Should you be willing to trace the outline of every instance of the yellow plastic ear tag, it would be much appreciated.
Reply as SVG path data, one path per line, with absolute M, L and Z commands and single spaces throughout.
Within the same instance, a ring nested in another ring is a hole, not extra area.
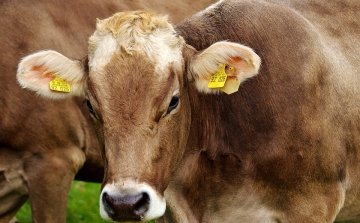
M 60 78 L 56 75 L 54 80 L 50 81 L 50 89 L 54 91 L 65 92 L 69 93 L 70 91 L 70 84 L 65 81 L 64 80 Z
M 240 80 L 236 77 L 230 76 L 227 80 L 224 86 L 224 87 L 221 88 L 221 92 L 222 91 L 228 94 L 231 94 L 237 91 L 238 91 L 240 84 Z
M 208 86 L 208 88 L 220 88 L 224 86 L 227 78 L 227 76 L 225 72 L 225 63 L 216 74 L 211 77 Z

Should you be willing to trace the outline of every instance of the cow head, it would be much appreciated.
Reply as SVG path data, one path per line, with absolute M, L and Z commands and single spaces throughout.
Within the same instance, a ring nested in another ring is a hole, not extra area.
M 191 120 L 191 115 L 188 88 L 188 82 L 195 82 L 197 89 L 204 93 L 217 93 L 217 89 L 208 89 L 207 85 L 211 76 L 215 74 L 224 63 L 232 67 L 233 75 L 241 81 L 256 74 L 260 64 L 260 59 L 251 49 L 239 44 L 227 42 L 217 42 L 200 53 L 185 43 L 182 37 L 177 35 L 173 27 L 167 22 L 167 18 L 142 11 L 118 13 L 107 19 L 98 21 L 96 30 L 90 38 L 88 61 L 73 60 L 53 51 L 42 51 L 25 57 L 20 63 L 17 76 L 21 85 L 49 98 L 65 98 L 73 96 L 85 95 L 86 100 L 101 147 L 105 168 L 105 174 L 100 201 L 100 210 L 102 218 L 118 221 L 147 221 L 161 216 L 165 212 L 166 204 L 164 193 L 173 171 L 181 159 L 186 147 Z M 70 85 L 70 92 L 50 91 L 49 84 L 57 76 Z

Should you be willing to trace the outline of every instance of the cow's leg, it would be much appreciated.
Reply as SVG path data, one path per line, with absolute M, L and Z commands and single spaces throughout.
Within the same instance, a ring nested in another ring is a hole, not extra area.
M 15 215 L 28 198 L 28 192 L 26 180 L 23 176 L 22 164 L 21 160 L 8 150 L 3 149 L 0 153 L 1 154 L 0 161 L 0 219 L 0 223 L 8 223 Z
M 8 222 L 11 223 L 21 223 L 16 219 L 18 218 L 14 217 Z
M 33 223 L 52 222 L 66 223 L 66 217 L 68 194 L 73 180 L 77 172 L 83 164 L 85 160 L 85 156 L 80 149 L 76 148 L 71 149 L 51 150 L 53 151 L 43 154 L 33 154 L 26 162 L 25 171 L 28 177 L 29 194 Z
M 0 216 L 0 223 L 16 223 L 18 222 L 16 218 L 14 217 L 19 210 L 26 201 L 27 200 L 27 196 L 24 196 L 22 199 L 18 200 L 17 206 L 13 207 L 10 211 Z
M 17 201 L 17 205 L 12 208 L 12 209 L 0 216 L 0 223 L 13 223 L 18 222 L 15 217 L 14 217 L 19 210 L 26 201 L 28 199 L 27 196 L 25 196 L 18 200 Z

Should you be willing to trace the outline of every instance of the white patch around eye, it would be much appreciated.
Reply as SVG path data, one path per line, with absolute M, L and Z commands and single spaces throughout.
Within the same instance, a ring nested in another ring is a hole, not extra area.
M 96 49 L 92 56 L 90 57 L 89 58 L 89 65 L 91 70 L 98 70 L 103 68 L 110 62 L 112 57 L 117 50 L 119 49 L 119 45 L 116 40 L 111 33 L 109 33 L 103 36 L 97 36 L 97 38 L 98 42 L 96 44 Z M 97 33 L 93 34 L 97 35 Z
M 172 97 L 173 95 L 173 97 L 176 96 L 180 96 L 180 92 L 179 89 L 176 89 L 173 93 Z

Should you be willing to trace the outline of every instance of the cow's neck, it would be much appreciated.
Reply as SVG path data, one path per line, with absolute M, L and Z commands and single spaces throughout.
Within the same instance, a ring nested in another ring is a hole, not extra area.
M 182 216 L 190 216 L 201 219 L 209 204 L 207 202 L 209 197 L 205 197 L 209 194 L 216 195 L 213 200 L 221 200 L 221 197 L 228 196 L 225 191 L 234 191 L 233 185 L 240 185 L 243 180 L 241 172 L 245 174 L 246 170 L 242 166 L 247 163 L 246 158 L 246 154 L 242 155 L 242 153 L 239 149 L 240 145 L 232 143 L 240 141 L 232 139 L 235 137 L 239 138 L 239 121 L 236 119 L 237 115 L 232 113 L 232 101 L 231 97 L 225 94 L 220 95 L 202 94 L 197 92 L 194 86 L 190 86 L 191 116 L 191 127 L 188 142 L 187 149 L 181 162 L 173 177 L 175 185 L 179 185 L 179 181 L 182 188 L 170 185 L 169 193 L 182 194 L 176 201 L 173 201 L 179 209 L 174 211 L 182 210 L 187 213 Z M 216 179 L 222 182 L 226 178 L 233 182 L 226 185 L 217 183 Z M 172 201 L 168 201 L 170 206 Z M 185 219 L 179 219 L 180 222 Z
M 204 94 L 196 92 L 196 91 L 192 86 L 190 90 L 191 106 L 192 120 L 188 143 L 188 149 L 194 152 L 201 152 L 207 155 L 209 159 L 213 160 L 220 156 L 238 153 L 239 144 L 235 145 L 234 143 L 234 138 L 239 139 L 239 118 L 237 113 L 238 109 L 235 109 L 235 105 L 232 97 L 225 94 Z

